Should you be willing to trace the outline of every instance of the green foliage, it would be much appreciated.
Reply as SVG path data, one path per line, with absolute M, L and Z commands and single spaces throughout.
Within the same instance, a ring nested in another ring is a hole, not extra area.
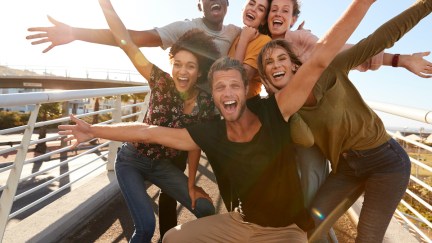
M 16 127 L 24 125 L 24 124 L 22 121 L 21 115 L 22 113 L 14 111 L 0 111 L 0 129 L 6 129 L 14 127 Z

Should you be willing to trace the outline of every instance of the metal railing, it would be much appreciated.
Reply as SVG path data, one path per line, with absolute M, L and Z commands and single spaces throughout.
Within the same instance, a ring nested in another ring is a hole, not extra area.
M 432 161 L 429 162 L 429 165 L 420 161 L 420 151 L 424 151 L 432 156 L 432 147 L 420 142 L 407 138 L 405 133 L 395 132 L 387 132 L 396 139 L 402 142 L 403 146 L 407 149 L 410 145 L 415 150 L 417 150 L 417 159 L 410 155 L 410 159 L 412 163 L 412 169 L 415 169 L 416 173 L 410 175 L 410 185 L 406 192 L 406 196 L 401 200 L 400 204 L 404 207 L 407 212 L 403 212 L 398 209 L 396 210 L 396 214 L 404 226 L 412 231 L 419 240 L 426 242 L 432 242 L 431 238 L 432 232 L 432 223 L 430 220 L 432 217 L 432 208 L 431 204 L 432 200 Z M 432 111 L 414 108 L 398 106 L 397 105 L 375 102 L 368 102 L 368 104 L 372 109 L 394 115 L 414 120 L 427 124 L 432 124 Z M 423 175 L 418 173 L 419 168 L 424 171 Z M 417 188 L 414 192 L 411 188 Z M 409 198 L 410 203 L 406 202 Z M 420 138 L 421 141 L 426 139 Z M 419 212 L 420 208 L 422 212 Z
M 98 68 L 89 68 L 83 69 L 82 67 L 78 68 L 67 67 L 57 66 L 46 66 L 12 65 L 7 65 L 6 67 L 19 70 L 20 76 L 42 76 L 49 77 L 56 76 L 70 78 L 83 78 L 92 79 L 128 81 L 141 82 L 147 82 L 140 73 L 135 70 L 110 69 Z
M 68 114 L 64 113 L 62 118 L 37 123 L 38 114 L 41 106 L 46 103 L 65 102 L 72 100 L 94 98 L 110 96 L 115 101 L 112 108 L 87 113 L 77 116 L 83 118 L 109 114 L 110 118 L 102 123 L 117 123 L 127 119 L 142 122 L 148 106 L 148 94 L 145 101 L 135 104 L 122 104 L 121 95 L 127 94 L 146 93 L 150 91 L 148 86 L 140 86 L 142 87 L 98 89 L 54 92 L 41 92 L 5 95 L 0 95 L 1 108 L 32 104 L 34 108 L 31 112 L 26 125 L 8 129 L 0 130 L 0 136 L 6 137 L 19 134 L 19 145 L 4 146 L 0 147 L 0 156 L 6 156 L 13 155 L 15 160 L 11 163 L 3 163 L 0 169 L 0 190 L 1 194 L 0 203 L 0 239 L 2 239 L 9 220 L 33 209 L 50 200 L 56 200 L 55 195 L 71 190 L 72 186 L 79 183 L 100 171 L 113 170 L 113 165 L 116 153 L 120 143 L 107 141 L 102 143 L 78 147 L 75 156 L 69 155 L 71 149 L 64 141 L 60 142 L 61 136 L 55 135 L 40 139 L 31 139 L 35 129 L 69 122 Z M 40 143 L 61 143 L 47 153 L 33 156 L 29 156 L 31 150 Z M 47 160 L 44 167 L 36 166 Z M 51 159 L 55 155 L 60 155 L 59 159 Z M 59 169 L 60 173 L 55 173 L 51 171 Z M 138 112 L 130 112 L 134 109 L 138 109 Z M 20 200 L 31 202 L 20 203 Z

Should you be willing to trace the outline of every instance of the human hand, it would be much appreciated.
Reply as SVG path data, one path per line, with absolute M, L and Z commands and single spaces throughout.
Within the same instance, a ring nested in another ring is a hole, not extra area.
M 63 140 L 66 141 L 70 141 L 76 139 L 75 144 L 74 142 L 71 148 L 71 149 L 76 148 L 80 143 L 93 139 L 94 137 L 90 130 L 91 125 L 86 122 L 81 120 L 77 118 L 73 115 L 70 115 L 71 122 L 72 121 L 76 123 L 75 125 L 59 125 L 58 127 L 59 131 L 58 134 L 67 136 L 69 136 Z
M 191 209 L 195 209 L 196 201 L 198 198 L 204 198 L 208 200 L 213 203 L 213 202 L 209 195 L 205 192 L 203 188 L 193 185 L 195 186 L 189 187 L 189 195 L 192 203 L 191 207 L 193 208 Z
M 423 58 L 430 54 L 430 52 L 421 52 L 419 53 L 415 53 L 411 55 L 400 55 L 399 60 L 398 66 L 406 68 L 409 71 L 415 74 L 420 77 L 425 78 L 432 78 L 432 63 Z
M 28 28 L 28 31 L 33 32 L 41 32 L 36 34 L 26 36 L 26 39 L 33 40 L 31 43 L 33 45 L 41 44 L 51 42 L 50 46 L 43 50 L 43 54 L 49 51 L 53 48 L 59 45 L 67 44 L 73 41 L 74 39 L 72 32 L 72 27 L 56 20 L 48 15 L 48 20 L 55 26 L 47 27 L 34 27 Z
M 272 95 L 278 91 L 279 89 L 277 88 L 270 82 L 266 79 L 261 79 L 261 83 L 262 83 L 268 95 Z
M 240 34 L 240 39 L 242 39 L 246 41 L 247 42 L 249 42 L 253 40 L 258 37 L 260 33 L 259 32 L 256 28 L 251 27 L 247 26 L 244 26 Z

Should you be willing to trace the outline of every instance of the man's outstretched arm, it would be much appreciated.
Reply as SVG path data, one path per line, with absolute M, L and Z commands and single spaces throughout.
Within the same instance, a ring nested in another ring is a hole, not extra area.
M 71 115 L 70 117 L 73 122 L 75 122 L 75 125 L 62 125 L 58 126 L 60 135 L 64 135 L 69 136 L 63 140 L 67 141 L 76 140 L 72 147 L 77 147 L 80 143 L 88 141 L 94 138 L 100 138 L 117 141 L 128 142 L 137 142 L 158 144 L 180 150 L 187 151 L 196 150 L 200 149 L 196 143 L 193 140 L 186 129 L 181 129 L 153 126 L 142 123 L 123 123 L 108 125 L 102 125 L 100 124 L 92 125 Z
M 46 27 L 32 27 L 27 30 L 36 34 L 26 36 L 26 39 L 31 40 L 33 45 L 47 43 L 51 43 L 47 48 L 43 50 L 43 54 L 57 46 L 67 44 L 73 41 L 78 40 L 92 43 L 117 46 L 117 44 L 110 30 L 108 29 L 96 29 L 78 28 L 70 26 L 55 19 L 49 16 L 48 17 L 49 20 L 54 26 Z M 162 46 L 162 41 L 157 31 L 153 29 L 140 31 L 129 30 L 129 33 L 134 43 L 140 47 L 155 47 Z

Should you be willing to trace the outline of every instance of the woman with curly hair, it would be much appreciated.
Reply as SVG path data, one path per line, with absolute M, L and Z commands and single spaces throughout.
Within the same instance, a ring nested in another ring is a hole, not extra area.
M 210 94 L 201 89 L 196 85 L 207 82 L 207 72 L 214 60 L 219 57 L 219 52 L 212 38 L 196 28 L 185 33 L 171 48 L 169 55 L 172 66 L 171 76 L 149 61 L 133 42 L 128 32 L 109 1 L 100 1 L 105 16 L 116 41 L 130 59 L 138 71 L 148 82 L 151 89 L 150 101 L 147 114 L 144 122 L 148 124 L 176 128 L 183 128 L 193 124 L 211 120 L 216 118 L 214 104 Z M 119 185 L 135 224 L 135 231 L 130 242 L 150 242 L 155 228 L 155 218 L 152 205 L 153 203 L 147 192 L 145 182 L 149 181 L 159 187 L 164 193 L 178 201 L 196 216 L 201 217 L 214 214 L 215 210 L 210 197 L 200 188 L 188 189 L 187 177 L 183 172 L 186 166 L 186 161 L 199 161 L 201 150 L 192 151 L 188 153 L 159 145 L 140 143 L 123 143 L 117 156 L 115 170 Z M 170 218 L 174 217 L 174 221 L 161 227 L 161 239 L 166 230 L 176 225 L 176 201 L 169 209 Z M 196 201 L 192 202 L 188 191 L 193 191 Z M 166 213 L 164 208 L 159 211 L 159 215 Z

